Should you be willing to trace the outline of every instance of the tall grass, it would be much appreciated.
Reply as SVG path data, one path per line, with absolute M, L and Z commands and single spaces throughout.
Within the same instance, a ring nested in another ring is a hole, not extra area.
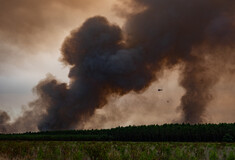
M 163 142 L 165 143 L 149 142 L 84 142 L 42 141 L 0 141 L 0 159 L 13 159 L 48 160 L 92 160 L 127 160 L 131 159 L 136 160 L 220 160 L 218 159 L 227 160 L 235 160 L 235 143 L 180 143 L 182 142 L 175 143 L 171 143 Z

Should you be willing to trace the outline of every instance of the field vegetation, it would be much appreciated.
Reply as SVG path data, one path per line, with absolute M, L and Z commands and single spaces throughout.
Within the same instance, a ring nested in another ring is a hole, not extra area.
M 235 160 L 235 124 L 199 124 L 195 125 L 185 124 L 166 124 L 164 125 L 137 126 L 119 127 L 111 129 L 93 130 L 81 130 L 59 131 L 30 132 L 17 134 L 0 134 L 0 160 L 73 160 Z
M 107 142 L 85 142 L 51 141 L 0 141 L 0 159 L 13 160 L 19 159 L 42 160 L 235 160 L 235 143 L 197 143 L 175 142 Z

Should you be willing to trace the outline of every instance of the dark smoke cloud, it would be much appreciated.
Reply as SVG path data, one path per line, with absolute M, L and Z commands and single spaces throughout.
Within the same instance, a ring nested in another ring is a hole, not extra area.
M 0 132 L 7 132 L 8 125 L 7 124 L 10 119 L 9 115 L 5 112 L 4 111 L 0 111 Z
M 42 100 L 43 102 L 48 101 L 51 105 L 49 106 L 48 113 L 39 124 L 39 130 L 62 129 L 74 128 L 78 125 L 79 129 L 83 127 L 83 122 L 87 120 L 94 113 L 95 109 L 104 106 L 107 102 L 106 98 L 108 94 L 116 93 L 122 95 L 132 90 L 139 91 L 143 89 L 153 76 L 148 74 L 142 64 L 140 48 L 126 49 L 124 44 L 122 43 L 123 37 L 121 29 L 118 26 L 110 24 L 104 17 L 94 17 L 86 21 L 81 28 L 72 32 L 70 36 L 65 41 L 62 48 L 63 60 L 66 63 L 72 66 L 69 75 L 71 82 L 67 89 L 65 84 L 57 84 L 53 79 L 50 83 L 46 83 L 40 87 Z M 42 96 L 46 95 L 45 97 L 51 97 L 51 99 L 47 100 Z M 135 81 L 131 81 L 131 79 L 135 79 Z M 43 90 L 45 86 L 47 90 Z
M 140 12 L 128 14 L 126 23 L 122 31 L 119 26 L 109 23 L 106 18 L 98 16 L 89 19 L 79 28 L 73 31 L 65 40 L 62 47 L 62 61 L 71 67 L 69 77 L 71 80 L 70 84 L 61 83 L 50 76 L 46 79 L 42 81 L 36 86 L 35 90 L 39 98 L 33 106 L 37 111 L 41 109 L 41 116 L 38 122 L 38 130 L 59 130 L 66 129 L 83 128 L 85 123 L 94 113 L 96 109 L 104 106 L 107 102 L 107 97 L 112 94 L 123 95 L 131 91 L 139 92 L 143 92 L 152 82 L 157 80 L 163 69 L 167 68 L 171 68 L 178 64 L 182 65 L 180 83 L 187 93 L 182 97 L 180 107 L 183 111 L 184 116 L 181 121 L 192 123 L 196 123 L 203 122 L 203 117 L 206 107 L 213 97 L 210 92 L 212 87 L 218 82 L 219 76 L 212 66 L 207 64 L 213 59 L 220 62 L 228 58 L 234 58 L 235 30 L 234 18 L 235 16 L 235 1 L 227 0 L 180 0 L 176 1 L 168 0 L 134 0 L 134 6 L 138 5 L 143 8 Z M 214 58 L 221 50 L 229 48 L 232 52 L 220 55 L 221 58 Z
M 171 67 L 178 63 L 184 64 L 183 65 L 180 84 L 187 91 L 181 100 L 181 106 L 184 116 L 182 122 L 198 123 L 203 121 L 203 114 L 208 103 L 212 100 L 212 96 L 210 92 L 211 88 L 215 85 L 218 80 L 218 73 L 213 70 L 219 66 L 211 66 L 207 64 L 213 59 L 218 62 L 213 63 L 216 65 L 224 59 L 234 59 L 234 44 L 235 37 L 234 14 L 235 2 L 229 1 L 213 1 L 209 0 L 205 1 L 198 0 L 184 1 L 186 0 L 174 1 L 156 1 L 151 0 L 147 1 L 138 1 L 146 10 L 133 16 L 130 16 L 126 26 L 128 34 L 132 36 L 130 41 L 135 45 L 143 46 L 148 51 L 143 55 L 146 55 L 148 63 L 155 72 L 159 70 L 158 64 L 164 61 L 166 66 Z M 226 53 L 226 48 L 232 48 L 232 52 Z M 223 50 L 218 56 L 217 50 Z M 199 52 L 195 52 L 196 48 Z M 215 58 L 216 55 L 220 58 Z
M 185 62 L 185 68 L 182 72 L 181 78 L 180 85 L 185 88 L 186 92 L 184 96 L 181 99 L 181 106 L 179 106 L 183 109 L 184 117 L 183 121 L 185 122 L 196 123 L 201 123 L 203 122 L 203 118 L 206 108 L 206 107 L 213 97 L 211 93 L 211 88 L 215 85 L 218 80 L 218 79 L 217 75 L 214 75 L 208 67 L 205 61 L 206 60 L 196 58 L 192 61 Z
M 37 106 L 42 105 L 44 104 L 38 101 L 40 100 L 35 100 L 35 101 L 28 104 L 29 106 L 29 108 L 23 109 L 23 113 L 22 116 L 18 117 L 14 122 L 10 122 L 10 117 L 5 111 L 1 111 L 0 109 L 0 133 L 9 133 L 18 132 L 37 131 L 38 129 L 37 124 L 42 117 L 43 113 L 45 113 L 45 109 L 44 111 L 43 107 L 34 107 Z

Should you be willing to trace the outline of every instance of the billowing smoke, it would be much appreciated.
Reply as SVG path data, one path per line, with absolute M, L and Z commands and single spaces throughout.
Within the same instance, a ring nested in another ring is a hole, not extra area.
M 171 68 L 177 65 L 181 65 L 181 73 L 180 84 L 185 90 L 185 94 L 182 98 L 180 107 L 183 111 L 182 122 L 197 123 L 203 122 L 203 117 L 207 106 L 213 97 L 211 90 L 218 80 L 220 75 L 216 72 L 216 66 L 210 64 L 223 63 L 223 59 L 234 59 L 235 35 L 235 1 L 227 0 L 180 0 L 176 1 L 168 0 L 132 0 L 135 8 L 137 4 L 142 9 L 136 13 L 130 13 L 126 15 L 126 23 L 123 29 L 116 25 L 109 23 L 107 19 L 99 16 L 88 19 L 84 23 L 80 28 L 74 30 L 65 40 L 61 49 L 63 62 L 71 67 L 69 75 L 70 83 L 68 84 L 58 82 L 53 76 L 49 76 L 35 87 L 35 91 L 38 95 L 39 99 L 32 103 L 32 113 L 37 112 L 39 118 L 37 122 L 39 130 L 57 130 L 83 128 L 86 121 L 94 114 L 95 110 L 104 106 L 107 102 L 107 97 L 112 94 L 123 95 L 131 91 L 140 92 L 144 91 L 151 83 L 157 80 L 163 69 Z M 4 113 L 1 113 L 1 123 L 8 122 L 8 116 Z M 2 132 L 7 129 L 3 127 Z

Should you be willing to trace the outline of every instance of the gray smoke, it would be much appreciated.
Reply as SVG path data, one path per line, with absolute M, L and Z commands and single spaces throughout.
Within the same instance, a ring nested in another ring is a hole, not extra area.
M 46 79 L 40 82 L 34 89 L 40 98 L 33 104 L 33 112 L 37 111 L 40 116 L 38 123 L 38 130 L 58 130 L 83 128 L 84 124 L 94 113 L 97 108 L 100 108 L 107 104 L 107 97 L 112 94 L 123 95 L 131 91 L 140 92 L 147 88 L 151 83 L 159 78 L 155 76 L 166 68 L 171 68 L 178 64 L 183 65 L 181 75 L 180 84 L 186 91 L 181 100 L 181 108 L 184 114 L 182 119 L 184 122 L 195 123 L 203 122 L 203 117 L 206 107 L 213 97 L 211 93 L 211 88 L 215 85 L 219 78 L 219 74 L 215 74 L 213 66 L 206 64 L 213 59 L 221 63 L 224 58 L 215 58 L 221 50 L 230 48 L 230 50 L 234 50 L 235 34 L 235 1 L 227 0 L 180 0 L 176 1 L 168 0 L 132 0 L 133 7 L 138 6 L 143 9 L 139 12 L 126 15 L 126 23 L 123 30 L 118 25 L 110 24 L 106 18 L 98 16 L 87 19 L 80 28 L 74 30 L 65 40 L 61 49 L 63 62 L 71 67 L 69 75 L 70 80 L 69 84 L 61 83 L 50 76 Z M 218 57 L 230 58 L 234 58 L 234 52 L 230 52 L 225 54 L 221 53 Z

